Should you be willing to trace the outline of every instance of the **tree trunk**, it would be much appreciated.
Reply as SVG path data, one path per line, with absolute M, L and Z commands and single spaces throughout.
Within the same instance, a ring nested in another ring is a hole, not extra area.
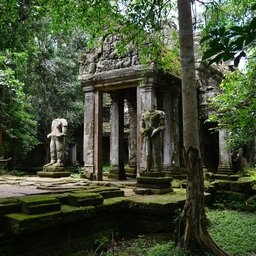
M 0 126 L 0 157 L 4 156 L 3 155 L 3 130 Z
M 184 153 L 187 173 L 187 196 L 184 208 L 178 220 L 177 235 L 177 244 L 183 247 L 186 253 L 194 253 L 198 254 L 211 251 L 217 255 L 228 255 L 219 248 L 212 240 L 206 228 L 206 218 L 204 206 L 204 184 L 202 164 L 199 148 L 198 115 L 197 96 L 197 90 L 195 80 L 195 68 L 193 42 L 193 36 L 191 12 L 190 0 L 178 0 L 179 22 L 179 28 L 180 48 L 182 64 L 182 94 L 183 116 Z

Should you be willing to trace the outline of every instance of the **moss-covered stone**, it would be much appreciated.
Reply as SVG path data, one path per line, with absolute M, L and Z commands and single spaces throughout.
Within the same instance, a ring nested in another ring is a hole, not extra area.
M 255 181 L 238 181 L 234 182 L 231 182 L 230 185 L 230 190 L 236 192 L 240 192 L 249 194 L 251 193 L 254 182 Z
M 43 229 L 61 224 L 66 223 L 75 222 L 75 221 L 90 217 L 95 215 L 95 207 L 91 206 L 83 207 L 75 207 L 66 205 L 62 207 L 61 211 L 39 214 L 30 215 L 23 213 L 14 213 L 8 214 L 4 216 L 6 230 L 14 234 L 19 234 L 36 231 L 37 230 Z
M 104 199 L 101 195 L 97 193 L 81 192 L 77 192 L 68 195 L 68 202 L 70 205 L 77 206 L 82 206 L 93 205 L 93 206 L 102 204 Z
M 98 193 L 104 197 L 102 198 L 108 198 L 117 197 L 122 196 L 120 197 L 124 196 L 124 191 L 117 187 L 100 187 L 96 188 L 91 188 L 86 191 L 94 193 Z
M 126 199 L 125 197 L 115 197 L 117 198 L 113 198 L 105 199 L 103 204 L 96 207 L 96 211 L 99 212 L 115 212 L 115 213 L 120 211 L 124 209 L 125 205 Z
M 0 216 L 1 216 L 8 213 L 14 212 L 18 212 L 20 209 L 20 205 L 17 200 L 18 199 L 1 199 L 0 202 Z
M 246 207 L 246 210 L 251 211 L 256 211 L 256 195 L 253 196 L 247 199 L 245 203 Z
M 71 173 L 66 171 L 41 171 L 37 172 L 37 175 L 40 177 L 48 177 L 53 178 L 68 177 L 72 174 Z
M 18 202 L 23 203 L 28 205 L 32 205 L 43 204 L 57 202 L 57 199 L 51 195 L 38 195 L 36 196 L 25 196 L 17 198 Z
M 211 181 L 210 186 L 214 186 L 213 187 L 215 191 L 222 190 L 229 191 L 230 189 L 230 181 L 218 180 L 216 180 L 212 182 Z
M 22 197 L 18 198 L 18 201 L 21 205 L 21 209 L 23 213 L 32 214 L 37 214 L 55 211 L 60 211 L 61 204 L 60 203 L 56 198 L 50 195 L 43 195 L 39 196 L 30 196 Z

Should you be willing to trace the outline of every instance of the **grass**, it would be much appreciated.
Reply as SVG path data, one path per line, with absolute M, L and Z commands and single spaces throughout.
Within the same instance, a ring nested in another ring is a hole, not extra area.
M 216 210 L 207 210 L 207 216 L 210 220 L 210 224 L 208 228 L 209 232 L 213 239 L 220 247 L 233 256 L 252 256 L 256 255 L 256 213 L 248 213 L 229 210 L 224 211 Z M 181 249 L 176 248 L 174 242 L 169 238 L 146 236 L 138 236 L 137 238 L 117 240 L 105 241 L 104 250 L 97 254 L 85 252 L 79 252 L 76 254 L 72 254 L 72 256 L 87 256 L 91 255 L 112 256 L 185 256 Z
M 210 211 L 206 214 L 210 220 L 211 224 L 209 228 L 209 231 L 212 237 L 216 242 L 219 246 L 232 255 L 237 255 L 241 256 L 250 255 L 256 255 L 256 242 L 256 213 L 249 213 L 234 211 L 228 210 L 230 211 Z

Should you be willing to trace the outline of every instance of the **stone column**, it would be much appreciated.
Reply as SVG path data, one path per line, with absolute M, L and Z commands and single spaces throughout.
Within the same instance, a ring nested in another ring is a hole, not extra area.
M 95 114 L 94 116 L 95 100 L 95 95 L 93 86 L 87 86 L 83 88 L 85 94 L 84 103 L 84 137 L 83 150 L 84 170 L 83 174 L 80 176 L 83 178 L 87 178 L 93 180 L 94 168 L 94 122 Z
M 123 99 L 120 94 L 116 93 L 111 93 L 111 110 L 110 123 L 111 127 L 110 134 L 110 169 L 109 178 L 112 178 L 125 179 L 124 162 L 124 113 L 123 115 L 124 109 L 124 103 Z
M 172 164 L 172 168 L 173 170 L 180 169 L 180 108 L 179 95 L 177 92 L 173 92 L 172 95 L 172 123 L 171 128 L 172 126 L 171 133 L 171 139 L 173 144 L 172 147 L 173 149 L 171 159 Z
M 163 102 L 163 110 L 165 113 L 166 120 L 165 121 L 165 129 L 163 132 L 163 170 L 168 173 L 172 172 L 171 171 L 172 163 L 172 157 L 174 149 L 174 143 L 172 135 L 173 135 L 172 126 L 173 128 L 173 116 L 172 101 L 172 97 L 171 93 L 170 88 L 166 88 L 163 92 L 162 98 Z
M 180 134 L 179 127 L 179 100 L 177 92 L 169 90 L 171 89 L 166 87 L 163 91 L 162 100 L 163 98 L 163 109 L 165 113 L 166 119 L 166 124 L 165 129 L 163 133 L 164 137 L 163 142 L 163 168 L 165 172 L 169 173 L 175 170 L 180 169 L 179 152 L 180 143 L 179 138 Z
M 129 118 L 129 128 L 128 147 L 129 159 L 128 166 L 126 169 L 126 173 L 128 176 L 132 176 L 134 177 L 136 176 L 137 164 L 137 158 L 136 154 L 137 144 L 137 116 L 136 103 L 136 99 L 131 97 L 127 97 L 127 101 Z
M 71 160 L 71 164 L 74 165 L 77 163 L 77 144 L 75 143 L 71 145 L 70 150 L 71 158 L 70 156 Z
M 95 93 L 95 102 L 94 121 L 94 178 L 97 180 L 102 180 L 102 161 L 103 155 L 102 157 L 103 149 L 103 144 L 102 125 L 102 113 L 103 107 L 102 92 L 98 90 Z
M 139 87 L 138 86 L 137 95 L 137 117 L 138 115 L 137 124 L 138 122 L 137 137 L 137 176 L 141 172 L 145 170 L 147 165 L 146 162 L 146 155 L 145 144 L 141 135 L 140 129 L 141 121 L 141 116 L 143 112 L 148 111 L 152 109 L 157 106 L 157 102 L 154 87 L 154 82 L 153 77 L 146 77 L 143 84 Z
M 231 153 L 229 149 L 227 148 L 226 139 L 227 135 L 228 137 L 227 130 L 225 129 L 220 129 L 219 132 L 219 161 L 218 172 L 221 173 L 226 173 L 228 174 L 232 172 L 231 159 Z

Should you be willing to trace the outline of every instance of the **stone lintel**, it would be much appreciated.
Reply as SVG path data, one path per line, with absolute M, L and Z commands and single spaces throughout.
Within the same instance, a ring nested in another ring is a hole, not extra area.
M 131 87 L 133 87 L 137 85 L 140 81 L 143 81 L 143 77 L 145 76 L 145 67 L 142 65 L 137 65 L 139 66 L 134 66 L 129 68 L 125 68 L 114 70 L 107 71 L 96 73 L 93 75 L 81 75 L 79 76 L 79 80 L 80 80 L 83 88 L 86 88 L 87 86 L 91 86 L 104 89 L 110 89 L 108 88 L 116 89 L 114 88 L 120 89 L 120 84 L 122 88 Z

